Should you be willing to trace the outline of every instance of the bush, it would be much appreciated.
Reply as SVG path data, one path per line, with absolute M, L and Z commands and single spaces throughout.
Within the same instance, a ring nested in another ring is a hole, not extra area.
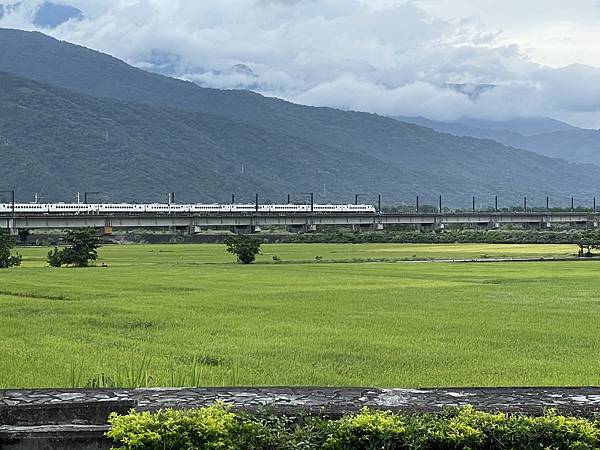
M 108 435 L 116 442 L 123 445 L 117 449 L 181 449 L 185 448 L 220 449 L 233 448 L 236 438 L 236 427 L 235 415 L 219 404 L 210 407 L 193 410 L 182 411 L 176 410 L 164 410 L 153 414 L 148 412 L 134 413 L 120 417 L 113 414 L 110 418 L 112 428 Z
M 341 230 L 322 233 L 310 233 L 293 236 L 289 242 L 302 243 L 411 243 L 415 244 L 452 243 L 478 243 L 501 244 L 581 244 L 590 245 L 600 243 L 600 231 L 596 230 L 541 231 L 529 230 L 458 230 L 424 233 L 413 231 L 392 231 L 360 232 L 342 231 Z
M 358 414 L 346 417 L 338 421 L 333 429 L 333 435 L 328 438 L 325 444 L 325 448 L 333 450 L 340 450 L 347 449 L 349 450 L 401 448 L 407 440 L 407 432 L 404 420 L 401 416 L 389 412 L 375 411 L 371 411 L 365 408 Z
M 260 254 L 260 241 L 248 236 L 238 235 L 234 236 L 226 236 L 224 241 L 227 247 L 228 252 L 237 256 L 238 263 L 245 264 L 250 264 L 255 261 L 256 255 Z
M 468 407 L 441 415 L 426 414 L 404 415 L 365 409 L 337 420 L 328 420 L 310 417 L 295 419 L 276 416 L 263 417 L 235 414 L 220 403 L 206 408 L 184 411 L 166 410 L 153 413 L 133 411 L 123 417 L 113 413 L 109 420 L 113 428 L 107 434 L 118 445 L 117 450 L 166 449 L 231 449 L 235 450 L 300 449 L 350 450 L 401 449 L 531 449 L 536 448 L 557 449 L 591 449 L 600 446 L 600 422 L 585 419 L 560 416 L 556 411 L 549 411 L 540 417 L 529 417 L 521 414 L 487 413 Z
M 11 252 L 15 244 L 14 238 L 4 231 L 5 230 L 0 229 L 0 269 L 20 266 L 22 261 L 22 257 L 18 254 L 14 255 Z
M 57 246 L 54 249 L 49 252 L 48 251 L 47 260 L 48 262 L 51 267 L 61 267 L 63 263 L 63 250 L 59 250 Z
M 50 266 L 55 267 L 61 267 L 62 265 L 78 267 L 87 267 L 90 261 L 95 261 L 97 258 L 97 250 L 101 245 L 100 239 L 93 228 L 82 228 L 68 231 L 66 237 L 69 246 L 63 249 L 59 249 L 56 247 L 48 253 L 47 260 Z

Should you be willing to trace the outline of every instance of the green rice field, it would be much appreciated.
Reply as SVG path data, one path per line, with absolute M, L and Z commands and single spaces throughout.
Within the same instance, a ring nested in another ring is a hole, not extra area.
M 0 271 L 0 388 L 25 387 L 259 385 L 364 386 L 422 387 L 427 386 L 600 385 L 600 263 L 595 260 L 528 262 L 444 263 L 412 263 L 412 259 L 510 258 L 568 256 L 577 252 L 576 245 L 523 245 L 275 244 L 265 245 L 256 265 L 238 266 L 222 245 L 138 245 L 102 247 L 97 267 L 56 269 L 45 266 L 46 248 L 22 248 L 23 267 Z M 276 254 L 283 263 L 273 263 Z

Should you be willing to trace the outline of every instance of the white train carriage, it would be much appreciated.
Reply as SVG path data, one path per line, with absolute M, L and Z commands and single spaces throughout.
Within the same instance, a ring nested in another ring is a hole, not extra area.
M 26 203 L 28 204 L 15 203 L 14 208 L 15 213 L 43 213 L 48 212 L 50 205 L 48 204 Z M 0 213 L 12 213 L 12 203 L 0 203 Z
M 100 204 L 92 205 L 91 212 L 108 213 L 134 213 L 145 212 L 145 204 L 136 204 L 118 203 L 115 204 Z
M 207 213 L 222 212 L 222 206 L 226 206 L 228 205 L 212 204 L 191 204 L 193 205 L 189 205 L 189 212 L 196 213 Z
M 144 208 L 142 212 L 157 213 L 182 212 L 189 212 L 189 205 L 179 204 L 165 204 L 154 203 L 150 204 L 140 205 Z
M 256 212 L 256 205 L 254 204 L 233 204 L 231 205 L 230 206 L 230 212 L 245 212 L 247 213 L 252 212 Z M 260 204 L 259 206 L 259 212 L 260 210 Z
M 265 205 L 268 212 L 283 213 L 296 212 L 310 212 L 310 205 L 300 204 L 285 204 L 283 205 Z
M 75 203 L 58 203 L 54 204 L 48 204 L 47 212 L 50 213 L 75 214 L 88 213 L 94 211 L 94 205 L 89 204 Z
M 355 204 L 351 204 L 349 205 L 336 205 L 340 207 L 341 207 L 340 211 L 345 212 L 368 213 L 372 213 L 376 212 L 374 205 L 362 204 L 353 205 Z

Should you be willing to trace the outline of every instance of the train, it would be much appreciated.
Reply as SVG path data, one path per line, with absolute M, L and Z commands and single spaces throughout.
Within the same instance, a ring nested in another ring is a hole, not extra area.
M 14 212 L 20 214 L 104 214 L 108 213 L 123 214 L 155 213 L 159 214 L 168 213 L 251 213 L 259 212 L 268 213 L 334 213 L 338 212 L 347 213 L 375 213 L 376 209 L 373 205 L 363 204 L 258 204 L 199 204 L 150 203 L 146 204 L 128 203 L 96 203 L 92 204 L 82 203 L 14 203 Z M 0 214 L 13 213 L 13 203 L 0 203 Z

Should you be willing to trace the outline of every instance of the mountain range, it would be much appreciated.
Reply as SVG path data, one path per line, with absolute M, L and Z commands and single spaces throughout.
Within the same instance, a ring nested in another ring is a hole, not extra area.
M 4 4 L 0 3 L 0 19 L 9 14 L 23 14 L 30 15 L 32 24 L 42 28 L 54 28 L 70 20 L 83 20 L 83 15 L 82 11 L 74 7 L 66 5 L 54 3 L 49 1 L 44 1 L 31 8 L 23 2 L 19 2 L 8 4 Z
M 99 191 L 104 199 L 141 201 L 162 200 L 168 191 L 176 191 L 181 201 L 228 201 L 231 191 L 250 201 L 258 191 L 265 200 L 282 201 L 288 192 L 305 199 L 303 192 L 316 192 L 318 201 L 350 201 L 356 193 L 367 194 L 362 201 L 372 201 L 379 192 L 387 203 L 411 203 L 418 194 L 423 202 L 436 203 L 440 193 L 448 206 L 468 206 L 474 194 L 482 204 L 491 204 L 495 194 L 506 204 L 520 204 L 524 194 L 541 205 L 547 195 L 566 204 L 571 194 L 587 204 L 600 188 L 600 166 L 578 164 L 507 146 L 489 139 L 456 136 L 411 123 L 372 114 L 304 106 L 242 90 L 215 90 L 138 69 L 106 54 L 60 41 L 39 33 L 0 29 L 0 128 L 1 177 L 7 189 L 14 185 L 22 197 L 37 192 L 52 200 L 72 198 L 75 191 Z
M 557 120 L 546 118 L 518 119 L 507 121 L 487 121 L 470 119 L 452 122 L 433 121 L 422 117 L 396 117 L 399 121 L 415 124 L 458 136 L 466 136 L 487 139 L 491 139 L 509 146 L 530 150 L 546 156 L 565 159 L 574 162 L 600 165 L 600 130 L 578 128 Z

